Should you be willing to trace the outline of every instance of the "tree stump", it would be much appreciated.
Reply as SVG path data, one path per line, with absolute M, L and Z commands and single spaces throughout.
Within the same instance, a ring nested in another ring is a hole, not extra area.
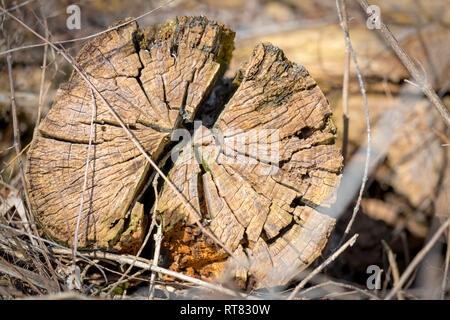
M 133 133 L 150 156 L 158 163 L 169 153 L 174 151 L 173 134 L 182 127 L 193 135 L 164 167 L 170 179 L 201 215 L 201 221 L 240 261 L 230 258 L 226 252 L 194 226 L 192 216 L 167 183 L 160 184 L 155 204 L 164 226 L 163 254 L 165 262 L 171 269 L 204 278 L 216 278 L 220 275 L 230 275 L 245 282 L 250 274 L 267 286 L 285 284 L 293 274 L 305 268 L 319 256 L 334 225 L 334 219 L 320 213 L 320 209 L 333 203 L 342 168 L 342 158 L 335 144 L 335 128 L 331 120 L 331 110 L 324 95 L 304 67 L 289 61 L 281 50 L 267 43 L 258 44 L 223 96 L 227 104 L 221 104 L 214 91 L 230 60 L 233 47 L 234 32 L 221 24 L 202 17 L 179 17 L 142 30 L 133 22 L 98 36 L 83 47 L 75 59 L 96 87 Z M 68 82 L 60 86 L 53 106 L 36 131 L 28 153 L 27 182 L 33 214 L 47 236 L 66 245 L 72 245 L 79 215 L 78 245 L 80 249 L 101 249 L 134 254 L 140 246 L 146 233 L 149 213 L 136 198 L 154 170 L 109 112 L 106 106 L 77 73 L 73 73 Z M 205 112 L 211 113 L 213 124 L 196 125 L 195 120 L 200 119 Z M 214 106 L 207 111 L 205 105 Z

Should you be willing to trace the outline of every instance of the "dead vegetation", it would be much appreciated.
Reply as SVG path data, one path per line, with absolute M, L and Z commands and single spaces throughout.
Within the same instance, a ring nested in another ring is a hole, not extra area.
M 164 5 L 137 21 L 124 20 L 104 32 L 89 23 L 81 35 L 93 34 L 97 36 L 68 44 L 60 41 L 80 37 L 53 27 L 66 22 L 64 13 L 50 17 L 49 9 L 65 8 L 65 4 L 30 4 L 3 14 L 4 10 L 18 3 L 2 3 L 2 80 L 0 107 L 5 114 L 1 143 L 2 167 L 0 221 L 0 297 L 8 299 L 56 294 L 74 289 L 88 297 L 169 298 L 215 293 L 215 297 L 329 298 L 404 299 L 448 297 L 449 230 L 448 201 L 448 132 L 445 101 L 448 88 L 448 18 L 445 12 L 435 19 L 439 1 L 418 13 L 414 21 L 382 5 L 383 23 L 393 25 L 394 35 L 403 32 L 397 43 L 384 28 L 380 38 L 365 26 L 366 15 L 357 2 L 337 1 L 338 9 L 311 1 L 301 5 L 287 1 L 254 1 L 245 7 L 245 14 L 259 16 L 249 23 L 232 14 L 243 9 L 241 3 L 191 2 Z M 274 168 L 269 155 L 252 148 L 251 132 L 257 135 L 277 127 L 279 136 L 270 136 L 265 147 L 281 143 L 277 173 L 266 175 Z M 169 155 L 175 146 L 170 134 L 181 127 L 193 137 L 173 162 Z M 348 96 L 347 119 L 343 128 L 341 101 L 346 44 L 351 63 L 345 67 L 350 82 L 343 93 Z M 367 268 L 374 265 L 383 270 L 381 288 L 369 289 Z M 199 11 L 225 24 L 202 18 L 181 17 L 164 22 L 166 16 L 195 14 Z M 343 33 L 336 16 L 350 16 Z M 11 51 L 37 41 L 43 45 Z M 222 5 L 231 16 L 213 12 Z M 345 164 L 338 146 L 345 145 Z M 86 3 L 86 14 L 98 11 Z M 395 50 L 405 50 L 398 61 Z M 194 126 L 194 120 L 202 120 L 203 127 Z M 112 22 L 105 11 L 100 18 Z M 342 140 L 344 129 L 349 137 Z

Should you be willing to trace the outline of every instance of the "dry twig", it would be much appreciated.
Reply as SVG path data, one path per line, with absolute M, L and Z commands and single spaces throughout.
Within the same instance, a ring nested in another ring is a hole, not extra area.
M 168 6 L 170 4 L 176 0 L 170 0 L 157 7 L 135 18 L 126 21 L 118 25 L 114 26 L 93 34 L 84 37 L 66 40 L 53 42 L 54 45 L 60 45 L 73 42 L 82 41 L 88 40 L 96 37 L 100 35 L 119 28 L 126 25 L 145 17 L 159 10 L 164 7 Z M 14 48 L 10 49 L 8 47 L 6 51 L 0 52 L 0 56 L 10 54 L 17 51 L 39 47 L 45 46 L 49 44 L 48 41 L 43 40 L 45 41 L 42 43 L 24 46 L 18 48 Z M 5 13 L 9 14 L 9 13 L 13 8 L 6 10 L 2 8 L 2 12 L 0 12 L 0 16 L 4 15 Z
M 322 271 L 326 266 L 332 262 L 344 251 L 350 246 L 354 246 L 353 245 L 358 237 L 358 234 L 356 234 L 351 238 L 343 245 L 329 257 L 320 265 L 316 268 L 303 279 L 295 288 L 289 296 L 287 300 L 291 300 L 295 297 L 299 290 L 303 288 L 314 276 Z
M 162 233 L 162 226 L 163 222 L 161 220 L 157 227 L 157 232 L 154 237 L 155 243 L 154 255 L 152 263 L 153 266 L 157 267 L 158 265 L 160 253 L 161 244 L 163 236 Z M 158 205 L 158 194 L 157 187 L 159 174 L 156 174 L 153 180 L 153 186 L 155 197 L 154 209 L 153 218 L 153 223 L 155 223 L 157 218 L 157 214 L 156 209 Z M 154 297 L 156 273 L 152 272 L 150 281 L 149 292 L 149 299 L 153 299 Z
M 39 98 L 38 113 L 36 123 L 36 127 L 39 125 L 43 108 L 43 106 L 45 98 L 44 89 L 45 82 L 45 78 L 47 66 L 47 59 L 48 45 L 47 43 L 44 47 L 43 60 L 42 65 L 41 80 L 40 85 Z M 45 32 L 45 38 L 49 40 L 49 33 L 47 24 L 47 20 L 44 11 L 41 5 L 40 9 L 43 21 L 44 28 Z
M 400 45 L 395 37 L 385 24 L 380 19 L 379 28 L 378 29 L 386 42 L 393 50 L 413 78 L 416 84 L 428 98 L 438 111 L 442 117 L 448 128 L 450 125 L 450 116 L 447 108 L 432 87 L 428 77 L 424 72 L 420 70 L 411 58 Z M 372 14 L 367 11 L 369 5 L 366 0 L 357 0 L 366 14 L 367 12 L 369 19 Z
M 28 0 L 7 9 L 3 11 L 5 12 L 0 12 L 0 17 L 9 12 L 11 12 L 24 6 L 32 2 L 37 1 L 35 0 Z
M 17 266 L 15 266 L 9 263 L 0 256 L 0 271 L 13 277 L 19 278 L 23 281 L 27 283 L 31 288 L 39 294 L 41 295 L 44 293 L 37 287 L 48 289 L 48 281 L 46 281 L 45 277 L 40 276 L 30 271 Z M 45 281 L 41 281 L 40 279 L 41 278 Z
M 349 85 L 350 63 L 351 54 L 349 48 L 347 41 L 345 46 L 344 69 L 343 80 L 342 95 L 342 99 L 343 121 L 343 139 L 342 152 L 344 160 L 344 164 L 347 158 L 348 140 L 349 122 L 348 101 Z M 346 6 L 346 0 L 339 0 L 342 9 L 343 17 L 343 22 L 344 28 L 348 30 L 348 16 Z
M 28 219 L 27 223 L 25 223 L 25 227 L 29 235 L 33 234 L 38 234 L 33 216 L 31 212 L 30 200 L 26 188 L 26 183 L 22 160 L 19 155 L 21 154 L 22 150 L 21 151 L 20 134 L 19 125 L 15 100 L 15 92 L 12 71 L 12 57 L 10 53 L 6 57 L 11 100 L 11 106 L 13 125 L 13 139 L 16 152 L 19 169 L 19 173 L 24 192 L 23 193 L 25 201 L 27 205 Z M 46 251 L 44 249 L 44 257 L 48 267 L 56 284 L 58 284 L 57 277 L 52 267 Z M 9 40 L 4 26 L 5 20 L 3 20 L 2 26 L 2 30 L 7 49 L 10 47 Z M 30 241 L 34 244 L 37 245 L 34 239 L 30 236 Z M 41 242 L 38 243 L 45 249 L 45 245 Z M 42 270 L 38 267 L 39 273 L 42 274 Z M 12 15 L 8 12 L 5 12 L 10 16 Z M 0 8 L 4 13 L 5 9 Z
M 81 217 L 83 209 L 84 200 L 84 196 L 87 187 L 88 173 L 92 143 L 94 132 L 94 128 L 93 124 L 96 113 L 96 102 L 94 93 L 91 88 L 92 102 L 90 128 L 89 141 L 84 175 L 84 179 L 80 203 L 79 211 L 76 222 L 76 226 L 74 238 L 73 249 L 73 265 L 75 268 L 78 242 L 78 236 Z M 73 271 L 73 275 L 74 275 L 75 269 L 74 267 Z M 73 276 L 73 280 L 75 281 L 75 276 Z
M 26 191 L 26 185 L 24 172 L 22 160 L 19 155 L 22 154 L 20 138 L 19 124 L 17 114 L 17 110 L 15 96 L 15 92 L 13 76 L 12 67 L 12 58 L 11 54 L 7 54 L 6 58 L 8 73 L 8 77 L 10 90 L 11 110 L 12 119 L 13 125 L 13 144 L 16 152 L 16 156 L 13 160 L 17 159 L 18 163 L 20 179 L 24 190 L 25 190 L 24 195 L 28 208 L 30 208 L 30 204 L 27 192 Z M 6 32 L 5 27 L 5 20 L 3 20 L 2 25 L 2 29 L 4 40 L 5 40 L 6 48 L 10 48 L 9 38 Z M 30 234 L 31 230 L 28 224 L 24 226 Z M 30 238 L 32 242 L 36 240 Z

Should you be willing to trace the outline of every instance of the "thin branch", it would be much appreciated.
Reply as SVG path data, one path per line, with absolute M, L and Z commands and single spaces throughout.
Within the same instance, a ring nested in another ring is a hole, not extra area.
M 348 289 L 356 291 L 371 298 L 375 300 L 381 300 L 377 296 L 369 292 L 368 291 L 349 284 L 337 282 L 336 281 L 328 280 L 328 281 L 318 284 L 308 288 L 304 290 L 298 295 L 302 296 L 306 295 L 308 292 L 324 287 L 331 285 Z
M 169 0 L 161 5 L 137 17 L 127 21 L 120 24 L 106 29 L 88 36 L 73 39 L 58 41 L 53 42 L 53 44 L 58 45 L 74 42 L 88 40 L 110 31 L 115 30 L 147 16 L 153 13 L 177 0 Z M 45 46 L 49 43 L 44 41 L 43 43 L 35 44 L 24 46 L 17 48 L 9 49 L 0 53 L 0 56 L 22 50 Z M 1 13 L 0 11 L 0 16 L 4 14 L 5 10 L 3 8 Z
M 37 1 L 35 0 L 28 0 L 21 3 L 10 8 L 8 8 L 2 12 L 0 12 L 0 17 L 7 13 L 11 12 L 24 6 L 32 2 Z
M 329 257 L 320 265 L 316 268 L 303 279 L 295 288 L 289 296 L 287 300 L 291 300 L 295 297 L 299 290 L 303 288 L 314 276 L 322 271 L 326 266 L 332 262 L 344 251 L 350 246 L 354 246 L 353 245 L 358 237 L 358 234 L 356 234 L 350 239 L 335 252 Z
M 0 228 L 22 235 L 28 236 L 33 238 L 41 244 L 41 242 L 52 246 L 52 251 L 53 253 L 56 247 L 64 251 L 65 254 L 72 254 L 72 250 L 65 247 L 53 241 L 49 240 L 43 238 L 17 229 L 0 223 Z M 44 254 L 46 253 L 47 247 L 43 245 L 39 246 L 34 245 L 19 238 L 15 237 L 14 240 L 19 242 L 23 245 L 28 246 L 30 249 L 38 251 Z M 102 267 L 93 261 L 80 255 L 80 259 L 81 259 L 95 266 L 102 274 L 107 283 L 107 278 L 105 273 L 103 272 Z M 46 248 L 45 250 L 42 248 Z
M 38 113 L 36 123 L 36 127 L 39 125 L 41 117 L 44 101 L 44 91 L 45 79 L 47 64 L 47 59 L 48 45 L 47 43 L 44 47 L 43 59 L 42 66 L 41 78 L 39 96 Z M 47 19 L 41 5 L 40 9 L 43 20 L 43 24 L 45 32 L 45 38 L 47 39 L 49 38 L 49 34 L 47 22 Z
M 30 271 L 17 266 L 15 266 L 6 261 L 4 258 L 0 257 L 0 272 L 7 274 L 13 277 L 19 278 L 30 285 L 31 288 L 39 294 L 42 295 L 42 291 L 37 288 L 37 286 L 48 289 L 47 284 L 40 281 L 38 275 Z
M 163 236 L 162 233 L 162 229 L 163 221 L 160 221 L 157 228 L 157 232 L 154 237 L 155 243 L 154 255 L 152 263 L 153 266 L 158 266 L 161 244 Z M 153 180 L 153 186 L 155 197 L 154 209 L 153 218 L 153 222 L 155 222 L 157 218 L 157 213 L 156 209 L 158 205 L 158 194 L 157 187 L 159 174 L 156 174 Z M 150 280 L 149 293 L 149 300 L 152 300 L 154 298 L 154 294 L 156 274 L 155 272 L 152 272 Z
M 132 257 L 110 253 L 102 251 L 93 251 L 89 252 L 80 252 L 81 256 L 98 259 L 104 259 L 130 265 L 130 264 L 134 263 L 136 267 L 155 272 L 160 273 L 188 282 L 198 285 L 201 287 L 223 293 L 227 295 L 243 298 L 245 297 L 245 295 L 235 291 L 195 278 L 170 270 L 160 267 L 152 265 L 152 261 L 146 259 L 140 258 L 135 261 L 134 257 Z M 70 253 L 70 249 L 64 248 L 59 248 L 54 250 L 57 253 Z
M 94 93 L 91 88 L 91 94 L 92 100 L 90 128 L 88 149 L 87 152 L 85 168 L 83 186 L 81 196 L 78 216 L 77 216 L 75 232 L 73 244 L 73 266 L 75 267 L 76 261 L 76 257 L 78 244 L 78 238 L 79 230 L 83 208 L 84 201 L 84 197 L 87 187 L 88 173 L 92 143 L 94 132 L 94 122 L 96 114 L 96 102 Z M 73 270 L 73 279 L 75 282 L 75 268 Z
M 336 5 L 341 27 L 343 30 L 345 37 L 347 46 L 350 51 L 357 75 L 363 100 L 366 121 L 367 133 L 367 145 L 365 162 L 364 169 L 361 186 L 359 192 L 356 204 L 353 210 L 352 216 L 349 222 L 339 243 L 338 247 L 341 245 L 350 231 L 360 207 L 362 196 L 364 191 L 368 176 L 369 164 L 370 160 L 371 148 L 371 134 L 370 119 L 369 110 L 365 88 L 364 82 L 362 76 L 357 60 L 355 52 L 352 46 L 348 31 L 344 23 L 341 8 L 338 0 L 336 0 Z
M 432 87 L 428 77 L 425 72 L 420 70 L 411 58 L 400 45 L 395 37 L 385 24 L 380 19 L 379 26 L 379 30 L 385 41 L 391 47 L 410 74 L 418 86 L 436 108 L 444 120 L 448 128 L 450 125 L 450 116 L 447 108 Z M 367 13 L 368 17 L 371 18 L 371 13 L 366 12 L 369 6 L 366 0 L 358 0 L 365 13 Z
M 155 250 L 153 259 L 152 264 L 153 266 L 157 267 L 158 265 L 160 254 L 161 243 L 163 238 L 162 231 L 162 223 L 161 221 L 158 225 L 157 232 L 154 237 L 155 241 Z M 156 276 L 156 272 L 152 272 L 150 280 L 149 293 L 149 300 L 152 300 L 154 297 L 154 293 Z
M 92 300 L 95 298 L 85 296 L 85 295 L 78 293 L 74 291 L 68 291 L 66 292 L 60 292 L 60 293 L 44 295 L 35 297 L 36 296 L 27 297 L 22 300 L 48 300 L 52 301 L 65 300 Z
M 349 118 L 348 104 L 349 82 L 350 66 L 350 62 L 351 55 L 347 41 L 345 46 L 344 69 L 343 81 L 342 94 L 342 99 L 343 121 L 343 140 L 342 151 L 344 162 L 347 158 L 348 146 Z M 348 31 L 348 17 L 346 5 L 346 0 L 339 0 L 342 8 L 343 16 L 343 22 L 344 26 Z
M 422 248 L 409 265 L 400 278 L 398 282 L 386 297 L 385 300 L 389 300 L 401 289 L 403 285 L 408 279 L 411 274 L 415 269 L 419 263 L 423 260 L 426 255 L 431 249 L 445 230 L 450 226 L 450 218 L 448 218 L 440 227 L 427 244 L 424 248 Z

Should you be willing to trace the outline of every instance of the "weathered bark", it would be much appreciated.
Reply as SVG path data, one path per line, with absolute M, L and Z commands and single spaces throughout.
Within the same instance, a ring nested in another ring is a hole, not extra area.
M 318 208 L 332 205 L 342 169 L 342 158 L 335 144 L 335 129 L 331 119 L 331 110 L 321 90 L 303 67 L 287 60 L 281 50 L 267 43 L 257 45 L 248 61 L 242 65 L 234 81 L 233 93 L 225 107 L 216 105 L 217 119 L 213 125 L 196 128 L 193 139 L 187 143 L 170 169 L 168 176 L 202 216 L 201 220 L 230 251 L 244 260 L 238 265 L 224 251 L 192 226 L 193 218 L 168 184 L 163 184 L 158 196 L 157 212 L 161 214 L 165 229 L 163 248 L 172 269 L 200 276 L 219 276 L 225 270 L 245 281 L 248 276 L 243 264 L 251 263 L 248 273 L 263 281 L 260 285 L 276 285 L 286 283 L 292 275 L 306 267 L 320 254 L 334 225 L 334 219 L 320 213 Z M 55 104 L 37 131 L 28 155 L 28 185 L 34 213 L 44 230 L 53 238 L 71 245 L 80 204 L 89 139 L 91 112 L 95 100 L 94 134 L 79 234 L 80 247 L 134 252 L 142 242 L 146 224 L 142 204 L 132 205 L 152 169 L 108 112 L 99 97 L 91 97 L 90 88 L 74 73 L 68 84 L 61 86 L 55 99 Z M 105 34 L 88 43 L 76 59 L 154 160 L 160 159 L 174 129 L 190 123 L 199 117 L 199 110 L 230 60 L 234 33 L 224 26 L 201 17 L 192 18 L 182 17 L 140 31 L 134 23 Z

